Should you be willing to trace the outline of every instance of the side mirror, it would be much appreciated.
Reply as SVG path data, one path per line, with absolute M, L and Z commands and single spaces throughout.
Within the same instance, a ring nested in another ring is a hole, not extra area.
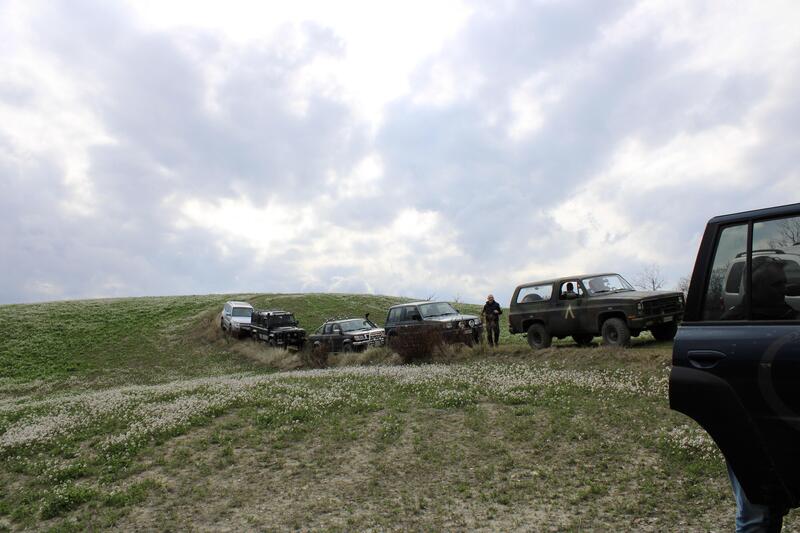
M 421 315 L 417 314 L 412 314 L 411 317 L 411 319 L 417 321 L 421 321 Z

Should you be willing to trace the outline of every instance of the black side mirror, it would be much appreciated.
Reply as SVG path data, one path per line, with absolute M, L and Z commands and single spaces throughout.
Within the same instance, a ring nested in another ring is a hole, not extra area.
M 417 314 L 412 314 L 411 317 L 412 320 L 417 321 L 421 321 L 421 315 Z

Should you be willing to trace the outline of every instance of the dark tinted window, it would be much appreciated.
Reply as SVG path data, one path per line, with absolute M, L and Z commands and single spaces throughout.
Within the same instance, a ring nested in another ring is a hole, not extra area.
M 745 261 L 743 261 L 734 263 L 731 267 L 726 281 L 725 290 L 726 293 L 739 293 L 742 280 L 742 275 L 746 265 Z
M 401 316 L 402 308 L 394 308 L 390 310 L 387 318 L 387 322 L 390 323 L 398 322 L 399 321 Z
M 402 321 L 410 321 L 415 319 L 415 317 L 420 317 L 418 309 L 415 306 L 403 307 L 403 314 L 401 318 Z
M 725 227 L 721 233 L 717 244 L 711 270 L 706 287 L 703 314 L 703 320 L 733 319 L 734 315 L 728 312 L 736 306 L 741 304 L 742 300 L 741 295 L 737 293 L 731 294 L 724 293 L 723 288 L 728 285 L 725 279 L 737 257 L 746 252 L 747 224 Z
M 752 305 L 749 318 L 753 320 L 797 320 L 800 316 L 800 286 L 797 285 L 800 255 L 800 217 L 793 217 L 754 223 L 753 228 L 753 251 L 751 281 L 752 293 Z

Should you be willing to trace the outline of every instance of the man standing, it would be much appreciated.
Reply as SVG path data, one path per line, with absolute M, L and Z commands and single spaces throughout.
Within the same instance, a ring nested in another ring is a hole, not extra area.
M 487 301 L 483 308 L 482 314 L 486 323 L 487 335 L 489 346 L 497 346 L 499 343 L 499 317 L 502 313 L 502 310 L 500 306 L 494 299 L 493 295 L 487 295 Z

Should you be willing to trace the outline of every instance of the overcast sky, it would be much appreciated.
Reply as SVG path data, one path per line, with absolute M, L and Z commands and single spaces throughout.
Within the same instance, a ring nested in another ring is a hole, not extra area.
M 140 1 L 133 2 L 0 0 L 0 303 L 103 297 L 242 292 L 361 292 L 480 302 L 490 290 L 507 306 L 512 289 L 521 282 L 593 271 L 617 271 L 632 279 L 648 264 L 659 265 L 670 288 L 691 271 L 704 223 L 714 215 L 800 201 L 800 3 L 794 1 L 468 1 L 338 2 Z

